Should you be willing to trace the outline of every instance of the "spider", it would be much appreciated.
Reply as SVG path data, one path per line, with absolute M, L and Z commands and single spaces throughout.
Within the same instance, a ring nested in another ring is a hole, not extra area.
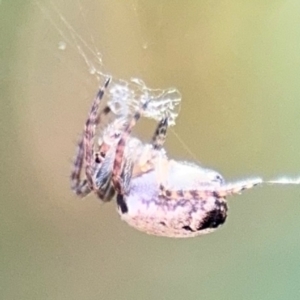
M 111 201 L 115 196 L 121 218 L 137 229 L 150 234 L 169 237 L 192 237 L 212 232 L 225 222 L 227 215 L 227 196 L 240 193 L 263 183 L 260 178 L 226 185 L 223 178 L 218 172 L 188 162 L 169 159 L 163 146 L 165 141 L 168 127 L 168 117 L 163 117 L 158 123 L 151 142 L 143 143 L 138 139 L 131 136 L 132 129 L 146 110 L 149 100 L 142 102 L 131 117 L 117 118 L 105 128 L 101 138 L 95 143 L 96 127 L 101 123 L 101 119 L 112 111 L 107 106 L 99 112 L 101 101 L 110 82 L 110 77 L 99 90 L 93 101 L 78 148 L 71 176 L 71 188 L 78 196 L 84 197 L 93 191 L 103 202 Z M 85 179 L 81 179 L 81 172 L 85 165 Z

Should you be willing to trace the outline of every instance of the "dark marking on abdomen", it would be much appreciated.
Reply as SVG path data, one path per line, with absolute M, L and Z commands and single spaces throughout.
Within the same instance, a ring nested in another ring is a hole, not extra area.
M 221 225 L 226 221 L 227 215 L 227 207 L 226 202 L 221 202 L 217 201 L 219 202 L 217 207 L 214 209 L 208 212 L 203 221 L 197 229 L 198 231 L 210 228 L 216 228 Z
M 194 232 L 194 231 L 190 226 L 186 225 L 181 228 L 189 231 Z

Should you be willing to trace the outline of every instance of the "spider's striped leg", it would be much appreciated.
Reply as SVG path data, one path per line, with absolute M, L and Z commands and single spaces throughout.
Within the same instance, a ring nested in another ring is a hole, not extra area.
M 84 159 L 84 134 L 83 132 L 77 146 L 77 150 L 71 173 L 71 188 L 77 196 L 84 197 L 91 192 L 91 188 L 88 183 L 87 179 L 81 179 L 81 173 L 83 165 Z M 101 117 L 108 114 L 111 111 L 107 105 L 100 113 L 96 120 L 96 125 L 97 125 L 102 122 L 101 121 Z
M 155 132 L 152 139 L 152 144 L 154 149 L 159 150 L 162 148 L 166 138 L 166 136 L 168 125 L 168 118 L 163 118 L 158 124 L 156 128 Z
M 77 146 L 77 151 L 73 166 L 71 173 L 71 188 L 73 192 L 77 195 L 81 197 L 85 197 L 87 195 L 91 192 L 91 190 L 86 179 L 82 180 L 81 177 L 81 170 L 82 170 L 84 154 L 83 138 L 82 136 Z
M 133 127 L 134 127 L 141 116 L 142 111 L 147 108 L 148 100 L 136 111 L 133 117 L 129 123 L 125 128 L 121 136 L 116 148 L 115 156 L 113 166 L 112 177 L 112 181 L 117 192 L 117 193 L 122 195 L 126 192 L 124 183 L 126 180 L 128 187 L 129 185 L 132 173 L 132 167 L 128 168 L 128 170 L 131 170 L 129 174 L 125 174 L 126 172 L 126 165 L 132 163 L 126 163 L 126 160 L 131 158 L 126 158 L 123 164 L 124 158 L 124 153 L 127 141 L 129 137 Z M 129 176 L 125 181 L 124 175 Z
M 154 150 L 158 150 L 158 151 L 162 150 L 163 146 L 165 142 L 167 133 L 168 125 L 168 117 L 161 119 L 157 126 L 154 134 L 152 140 L 152 145 Z M 157 156 L 156 171 L 158 184 L 161 185 L 166 182 L 168 172 L 170 164 L 169 160 L 162 156 L 162 152 L 161 155 Z
M 262 180 L 258 178 L 259 179 L 255 179 L 242 182 L 238 182 L 233 184 L 227 184 L 223 186 L 217 187 L 205 187 L 201 189 L 189 190 L 170 190 L 166 189 L 164 185 L 160 185 L 160 196 L 166 198 L 167 200 L 186 199 L 184 200 L 201 199 L 206 199 L 209 197 L 221 198 L 225 198 L 230 195 L 239 194 L 243 191 L 248 189 L 252 189 L 254 187 L 262 184 Z
M 159 167 L 158 182 L 160 183 L 163 175 L 161 171 L 165 164 L 163 160 L 159 160 L 163 156 L 159 154 L 164 154 L 164 151 L 160 152 L 161 151 L 165 141 L 168 125 L 168 118 L 163 118 L 157 125 L 154 134 L 152 138 L 151 145 L 153 147 L 145 147 L 143 152 L 140 156 L 138 161 L 135 162 L 134 171 L 134 176 L 137 176 L 146 172 L 153 168 L 154 156 L 158 161 Z
M 119 167 L 118 171 L 122 173 L 116 175 L 119 177 L 112 176 L 112 180 L 113 184 L 117 193 L 117 197 L 116 198 L 117 204 L 122 213 L 126 213 L 128 212 L 128 208 L 126 203 L 124 200 L 124 195 L 128 192 L 130 188 L 130 184 L 132 176 L 134 164 L 131 158 L 126 158 L 124 163 L 123 165 Z
M 86 179 L 82 180 L 81 177 L 81 171 L 83 166 L 84 158 L 84 146 L 83 141 L 84 137 L 84 133 L 82 133 L 82 134 L 79 141 L 77 145 L 77 150 L 71 173 L 71 188 L 75 193 L 76 194 L 82 197 L 86 196 L 91 190 Z M 97 125 L 102 122 L 101 121 L 101 117 L 108 114 L 110 111 L 110 109 L 107 105 L 100 113 L 98 117 L 97 116 L 96 125 Z
M 101 101 L 104 95 L 105 90 L 109 83 L 111 78 L 108 78 L 105 83 L 103 87 L 99 90 L 93 102 L 88 118 L 86 122 L 83 136 L 84 156 L 85 165 L 86 171 L 86 175 L 89 185 L 92 186 L 92 175 L 94 167 L 94 140 L 96 129 L 97 121 L 99 121 L 98 116 L 98 112 Z
M 85 196 L 91 192 L 91 185 L 88 181 L 87 179 L 81 179 L 81 170 L 82 170 L 85 157 L 85 146 L 84 141 L 85 137 L 85 133 L 84 131 L 79 141 L 77 146 L 77 150 L 71 173 L 71 188 L 74 192 L 76 194 L 81 197 Z M 101 122 L 101 118 L 109 113 L 110 113 L 110 109 L 107 105 L 96 117 L 94 120 L 94 126 L 96 126 Z

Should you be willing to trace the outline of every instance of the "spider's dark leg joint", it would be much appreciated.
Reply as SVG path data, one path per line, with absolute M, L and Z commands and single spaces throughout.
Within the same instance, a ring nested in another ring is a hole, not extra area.
M 100 88 L 97 94 L 97 98 L 102 99 L 106 88 L 107 88 L 111 80 L 111 77 L 108 77 L 105 82 L 103 87 Z
M 127 213 L 128 211 L 128 207 L 124 199 L 124 196 L 122 194 L 118 194 L 117 197 L 117 204 L 123 214 Z
M 106 80 L 104 85 L 104 89 L 105 87 L 106 89 L 111 81 L 112 77 L 109 76 Z
M 102 99 L 104 95 L 104 89 L 102 88 L 100 88 L 98 92 L 96 97 L 99 99 Z

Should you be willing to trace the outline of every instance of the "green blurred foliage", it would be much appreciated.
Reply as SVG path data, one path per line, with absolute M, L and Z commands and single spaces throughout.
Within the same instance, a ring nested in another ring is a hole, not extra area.
M 1 39 L 0 53 L 1 115 L 1 174 L 0 193 L 1 197 L 0 292 L 0 299 L 179 299 L 252 299 L 300 299 L 300 262 L 298 256 L 300 249 L 299 227 L 300 187 L 264 187 L 230 199 L 230 216 L 225 226 L 214 234 L 189 240 L 175 240 L 148 236 L 132 229 L 118 219 L 114 203 L 103 205 L 93 196 L 83 201 L 77 200 L 69 190 L 69 173 L 76 142 L 98 83 L 96 77 L 90 74 L 76 45 L 81 45 L 89 62 L 95 59 L 90 50 L 99 49 L 103 58 L 103 70 L 119 78 L 141 77 L 152 87 L 177 87 L 183 94 L 181 114 L 173 131 L 169 135 L 166 147 L 170 156 L 177 159 L 194 160 L 219 171 L 229 180 L 258 176 L 269 178 L 287 174 L 295 177 L 300 174 L 299 100 L 300 50 L 300 1 L 152 1 L 140 0 L 120 1 L 96 0 L 66 1 L 53 0 L 37 1 L 1 1 L 0 5 Z M 154 122 L 141 122 L 135 133 L 145 141 L 151 135 Z M 74 34 L 83 38 L 89 48 L 80 41 L 74 44 Z M 58 12 L 72 25 L 73 31 L 64 24 Z M 59 50 L 59 43 L 67 42 L 66 50 Z

